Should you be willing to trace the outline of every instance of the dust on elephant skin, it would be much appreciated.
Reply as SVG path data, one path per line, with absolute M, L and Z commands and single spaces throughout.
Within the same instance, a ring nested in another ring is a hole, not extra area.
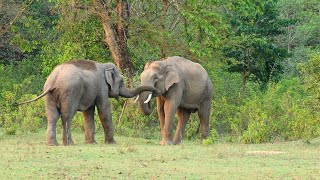
M 72 60 L 74 61 L 69 61 L 64 64 L 71 64 L 79 68 L 84 70 L 95 71 L 97 70 L 95 62 L 91 61 L 79 60 Z

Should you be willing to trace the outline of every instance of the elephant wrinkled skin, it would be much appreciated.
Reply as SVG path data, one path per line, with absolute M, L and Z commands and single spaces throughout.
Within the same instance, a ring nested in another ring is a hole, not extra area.
M 67 62 L 56 67 L 49 76 L 44 86 L 44 92 L 36 98 L 19 104 L 20 105 L 34 101 L 44 96 L 47 120 L 47 124 L 46 141 L 47 145 L 58 145 L 56 138 L 56 124 L 59 117 L 61 116 L 62 122 L 62 135 L 63 145 L 73 145 L 73 141 L 71 135 L 71 122 L 74 115 L 77 111 L 82 111 L 83 116 L 85 121 L 84 125 L 85 131 L 85 143 L 95 143 L 94 136 L 95 132 L 94 115 L 95 107 L 97 107 L 99 116 L 104 130 L 106 144 L 115 143 L 113 135 L 113 128 L 110 104 L 108 98 L 112 97 L 116 98 L 120 96 L 128 98 L 133 97 L 145 90 L 152 91 L 156 90 L 152 87 L 148 87 L 140 86 L 133 90 L 128 90 L 125 85 L 122 77 L 113 63 L 99 63 L 87 60 L 76 60 Z
M 199 64 L 178 56 L 170 57 L 161 61 L 156 61 L 145 64 L 144 70 L 141 75 L 141 85 L 146 86 L 151 86 L 156 88 L 157 92 L 153 93 L 150 91 L 145 91 L 139 94 L 139 101 L 142 112 L 148 116 L 151 112 L 150 97 L 157 97 L 157 110 L 160 123 L 161 132 L 162 136 L 161 145 L 174 144 L 180 144 L 184 133 L 186 124 L 189 119 L 191 113 L 197 111 L 200 121 L 201 139 L 207 138 L 209 129 L 209 120 L 212 98 L 212 83 L 205 69 Z M 172 137 L 173 123 L 175 112 L 178 116 L 178 124 L 174 138 Z

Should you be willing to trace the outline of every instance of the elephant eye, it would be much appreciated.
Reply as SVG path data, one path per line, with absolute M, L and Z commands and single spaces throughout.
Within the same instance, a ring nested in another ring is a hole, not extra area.
M 154 80 L 158 80 L 159 79 L 156 75 L 154 78 Z

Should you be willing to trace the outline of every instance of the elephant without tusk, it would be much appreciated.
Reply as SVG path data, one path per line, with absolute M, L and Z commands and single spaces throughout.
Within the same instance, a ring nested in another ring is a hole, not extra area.
M 47 120 L 47 124 L 46 141 L 47 145 L 58 145 L 56 137 L 56 124 L 59 117 L 61 116 L 63 129 L 62 134 L 63 145 L 74 145 L 71 135 L 71 121 L 74 115 L 78 111 L 82 111 L 85 122 L 85 143 L 95 143 L 94 136 L 95 132 L 94 115 L 95 107 L 97 107 L 99 116 L 104 130 L 105 139 L 104 140 L 106 144 L 115 143 L 113 135 L 114 133 L 112 122 L 111 110 L 109 101 L 109 97 L 116 98 L 120 96 L 130 98 L 135 96 L 143 91 L 156 91 L 154 87 L 142 86 L 136 88 L 132 90 L 128 90 L 125 85 L 122 77 L 113 63 L 100 63 L 88 60 L 77 60 L 67 62 L 56 67 L 48 77 L 44 86 L 44 92 L 36 98 L 25 102 L 19 103 L 18 105 L 29 103 L 34 101 L 44 96 Z

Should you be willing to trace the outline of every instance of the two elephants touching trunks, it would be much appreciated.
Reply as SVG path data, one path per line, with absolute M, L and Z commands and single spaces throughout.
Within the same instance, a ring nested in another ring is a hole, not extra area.
M 157 97 L 157 110 L 162 136 L 161 145 L 178 144 L 181 142 L 185 129 L 186 124 L 192 112 L 198 112 L 200 121 L 201 137 L 206 139 L 209 129 L 209 119 L 212 97 L 212 84 L 205 69 L 199 64 L 180 57 L 174 56 L 164 60 L 147 63 L 141 75 L 141 85 L 133 90 L 127 89 L 125 85 L 122 77 L 113 63 L 99 63 L 87 60 L 70 61 L 56 67 L 49 76 L 44 86 L 44 90 L 42 94 L 36 98 L 19 104 L 23 104 L 32 102 L 44 96 L 47 120 L 47 124 L 46 141 L 47 145 L 58 145 L 56 137 L 56 123 L 60 116 L 62 120 L 62 139 L 63 145 L 73 145 L 73 141 L 71 135 L 71 121 L 74 115 L 78 111 L 82 111 L 84 119 L 85 139 L 85 143 L 95 143 L 94 134 L 95 134 L 94 113 L 96 106 L 104 130 L 105 140 L 105 144 L 115 143 L 114 137 L 110 104 L 109 97 L 116 98 L 120 96 L 130 98 L 138 95 L 139 102 L 142 112 L 146 115 L 151 114 L 151 110 L 150 101 L 152 97 Z M 173 123 L 175 112 L 178 116 L 178 126 L 174 138 L 172 137 Z

